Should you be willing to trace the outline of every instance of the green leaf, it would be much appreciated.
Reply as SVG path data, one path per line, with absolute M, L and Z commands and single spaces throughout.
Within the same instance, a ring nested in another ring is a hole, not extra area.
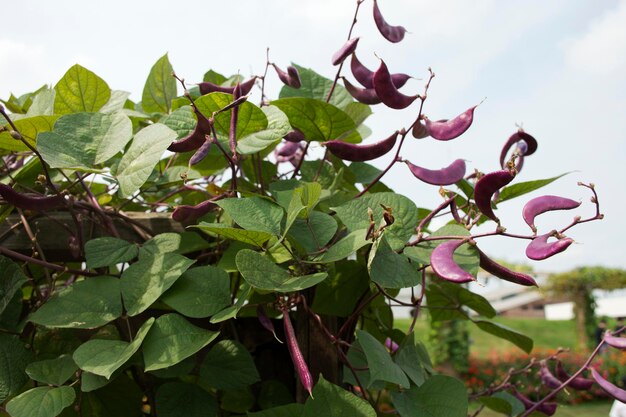
M 95 170 L 96 166 L 105 162 L 123 150 L 132 137 L 132 123 L 128 117 L 120 113 L 107 114 L 97 113 L 77 113 L 63 116 L 57 120 L 52 131 L 39 134 L 37 148 L 46 162 L 53 168 L 61 168 L 89 170 Z
M 25 118 L 13 121 L 16 127 L 27 142 L 34 146 L 36 145 L 38 133 L 45 132 L 52 130 L 55 123 L 55 121 L 60 117 L 58 116 L 38 116 Z M 9 131 L 0 132 L 0 149 L 4 149 L 12 151 L 27 151 L 30 149 L 20 141 L 12 138 Z M 3 120 L 2 125 L 8 124 Z
M 78 367 L 70 355 L 65 354 L 53 359 L 40 361 L 29 364 L 26 369 L 26 372 L 30 378 L 41 383 L 46 384 L 59 386 L 64 384 L 67 380 L 73 376 Z
M 333 81 L 324 77 L 312 70 L 294 64 L 299 73 L 301 81 L 301 87 L 297 89 L 286 86 L 283 86 L 279 95 L 280 98 L 297 97 L 304 97 L 319 100 L 325 102 L 330 91 L 333 87 Z M 354 102 L 352 97 L 342 85 L 337 84 L 333 94 L 329 102 L 339 108 L 343 108 Z
M 197 124 L 197 119 L 190 105 L 186 105 L 176 109 L 176 110 L 160 119 L 159 122 L 167 126 L 177 133 L 177 139 L 185 137 L 192 133 Z
M 320 375 L 319 379 L 313 390 L 313 396 L 307 399 L 302 417 L 318 417 L 322 416 L 343 417 L 376 417 L 376 413 L 369 403 L 363 399 L 358 397 L 342 388 L 327 381 Z
M 17 337 L 8 335 L 0 332 L 0 403 L 2 403 L 8 398 L 20 392 L 20 390 L 26 383 L 29 379 L 25 372 L 25 369 L 32 359 L 32 353 Z
M 435 283 L 430 283 L 426 291 L 430 306 L 437 307 L 430 310 L 430 314 L 433 321 L 442 321 L 456 319 L 467 319 L 467 313 L 460 309 L 466 307 L 485 317 L 494 317 L 496 312 L 489 302 L 481 295 L 474 293 L 459 285 L 439 280 Z
M 360 330 L 356 331 L 357 338 L 366 356 L 370 374 L 369 388 L 375 381 L 384 381 L 399 385 L 405 388 L 410 388 L 410 383 L 406 376 L 398 365 L 392 361 L 390 354 L 382 344 L 366 331 Z
M 80 328 L 87 329 L 99 327 L 121 316 L 122 312 L 122 306 L 120 296 L 120 282 L 117 278 L 109 277 L 96 277 L 76 282 L 52 297 L 30 316 L 29 320 L 34 323 L 48 327 L 67 328 Z
M 139 349 L 154 323 L 155 319 L 151 317 L 145 322 L 137 332 L 133 341 L 129 343 L 122 340 L 92 339 L 79 346 L 73 354 L 73 358 L 76 364 L 83 370 L 110 379 L 114 372 L 124 365 Z
M 325 213 L 318 211 L 311 211 L 308 218 L 304 219 L 297 219 L 289 230 L 288 234 L 295 242 L 303 247 L 306 253 L 317 252 L 329 242 L 335 234 L 338 227 L 337 223 L 333 217 Z
M 270 106 L 272 105 L 261 108 L 267 119 L 267 128 L 248 135 L 238 140 L 237 147 L 238 152 L 242 154 L 251 154 L 262 151 L 271 146 L 276 144 L 283 137 L 292 130 L 287 117 L 282 111 L 275 106 Z
M 249 298 L 253 291 L 252 287 L 248 283 L 244 282 L 240 287 L 239 294 L 236 301 L 233 305 L 226 308 L 214 315 L 209 321 L 213 324 L 219 323 L 232 318 L 236 318 L 239 311 L 244 305 Z
M 392 401 L 397 410 L 402 417 L 466 417 L 468 410 L 468 399 L 465 385 L 457 379 L 452 377 L 440 375 L 434 375 L 419 387 L 413 387 L 409 390 L 401 393 L 392 392 Z
M 88 241 L 85 245 L 85 254 L 87 267 L 91 269 L 112 266 L 116 264 L 130 261 L 138 255 L 139 248 L 134 244 L 121 239 L 110 237 L 102 237 Z
M 265 199 L 258 197 L 251 197 L 247 198 L 235 198 L 223 199 L 216 202 L 238 225 L 245 229 L 259 231 L 263 231 L 278 236 L 281 231 L 280 226 L 284 213 L 283 209 L 279 206 Z
M 107 103 L 101 108 L 100 108 L 99 112 L 104 113 L 112 113 L 121 110 L 123 110 L 126 103 L 130 94 L 130 92 L 123 91 L 119 90 L 111 90 L 111 96 Z
M 191 324 L 183 317 L 175 313 L 171 313 L 159 317 L 148 335 L 142 348 L 146 371 L 151 371 L 165 368 L 178 363 L 190 356 L 194 354 L 215 339 L 218 335 L 220 331 L 209 331 L 195 326 Z
M 208 223 L 202 222 L 198 225 L 189 226 L 192 227 L 197 228 L 206 233 L 211 233 L 223 236 L 228 239 L 234 240 L 256 246 L 262 247 L 265 242 L 274 237 L 274 234 L 268 233 L 264 231 L 241 229 L 218 223 Z
M 478 253 L 474 247 L 468 244 L 463 244 L 454 252 L 454 261 L 465 270 L 474 276 L 478 273 L 480 260 Z M 430 241 L 422 242 L 415 246 L 405 248 L 403 252 L 409 258 L 423 265 L 430 265 L 430 257 L 432 252 L 437 246 L 446 241 L 442 240 Z M 432 233 L 430 236 L 470 236 L 470 232 L 462 226 L 456 225 L 446 225 Z
M 13 417 L 53 417 L 57 416 L 67 407 L 73 404 L 75 399 L 75 392 L 72 387 L 65 386 L 57 388 L 45 387 L 32 388 L 9 401 L 6 406 L 7 412 Z
M 169 113 L 172 99 L 177 96 L 177 88 L 176 81 L 172 75 L 173 71 L 173 67 L 169 61 L 167 53 L 155 63 L 151 69 L 143 90 L 141 106 L 145 112 L 152 113 Z
M 386 288 L 407 288 L 417 286 L 421 280 L 421 275 L 405 256 L 396 253 L 391 247 L 387 241 L 385 234 L 375 242 L 370 253 L 368 263 L 368 269 L 371 280 Z
M 348 166 L 349 171 L 353 173 L 355 177 L 355 182 L 362 184 L 368 184 L 374 180 L 382 171 L 379 169 L 367 163 L 363 162 L 353 162 Z
M 333 245 L 319 258 L 315 260 L 316 262 L 327 263 L 331 263 L 345 258 L 356 252 L 359 249 L 365 246 L 371 242 L 365 238 L 367 231 L 365 228 L 360 230 L 355 230 Z
M 272 105 L 276 106 L 286 114 L 292 127 L 300 130 L 308 141 L 324 141 L 338 139 L 349 133 L 354 133 L 360 141 L 360 137 L 356 131 L 356 126 L 351 117 L 340 109 L 330 104 L 314 99 L 297 97 L 299 98 L 285 98 L 272 101 Z
M 221 398 L 220 405 L 222 410 L 228 411 L 239 415 L 245 413 L 254 406 L 255 401 L 255 397 L 249 388 L 246 388 L 238 390 L 224 392 Z
M 120 161 L 117 171 L 117 177 L 120 184 L 120 195 L 123 197 L 129 197 L 143 185 L 150 175 L 156 165 L 167 148 L 176 137 L 176 133 L 165 125 L 156 123 L 141 130 L 136 134 L 129 148 Z
M 239 105 L 238 118 L 236 137 L 238 140 L 247 136 L 266 129 L 268 125 L 268 120 L 265 114 L 261 109 L 250 102 L 247 101 Z M 198 98 L 195 103 L 201 113 L 208 117 L 214 112 L 221 110 L 233 101 L 232 94 L 217 92 L 213 92 Z M 216 131 L 221 138 L 227 138 L 229 133 L 231 114 L 232 110 L 221 112 L 214 119 Z
M 76 64 L 68 70 L 54 88 L 56 92 L 54 107 L 54 114 L 65 114 L 83 112 L 96 112 L 108 102 L 112 92 L 106 82 L 94 73 L 80 65 Z
M 223 83 L 227 81 L 226 77 L 223 75 L 211 69 L 205 73 L 203 77 L 203 81 L 206 82 L 210 82 L 218 85 L 222 85 Z
M 512 199 L 531 192 L 543 187 L 566 175 L 571 172 L 567 172 L 560 175 L 546 179 L 536 180 L 518 183 L 505 187 L 501 191 L 498 198 L 497 202 L 500 202 Z
M 186 316 L 196 318 L 201 318 L 208 317 L 218 312 L 230 304 L 230 279 L 227 273 L 222 269 L 212 266 L 203 266 L 196 268 L 188 269 L 161 298 L 161 300 L 180 313 Z
M 27 281 L 27 279 L 18 264 L 17 264 L 7 257 L 0 255 L 0 275 L 3 279 L 0 279 L 0 315 L 5 310 L 14 296 L 20 289 L 23 284 Z
M 258 289 L 282 292 L 291 292 L 301 290 L 315 285 L 324 280 L 328 276 L 325 272 L 309 275 L 292 277 L 288 271 L 281 268 L 266 257 L 252 250 L 247 249 L 243 249 L 236 254 L 236 264 L 242 276 L 249 284 Z
M 195 262 L 183 256 L 173 253 L 160 253 L 153 255 L 147 255 L 124 271 L 120 280 L 123 299 L 128 315 L 134 316 L 144 311 L 172 286 L 177 279 Z
M 295 403 L 280 406 L 253 413 L 249 412 L 247 414 L 248 417 L 301 417 L 304 410 L 304 405 Z
M 423 384 L 426 379 L 426 370 L 420 359 L 420 342 L 415 340 L 415 333 L 411 331 L 404 339 L 398 350 L 394 356 L 394 362 L 399 366 L 415 385 L 419 386 Z
M 181 233 L 168 232 L 158 234 L 144 243 L 139 252 L 139 259 L 146 255 L 155 255 L 159 253 L 170 253 L 185 254 L 198 251 L 209 247 L 209 244 L 196 233 L 192 232 L 183 232 Z
M 26 114 L 26 116 L 30 117 L 37 116 L 52 116 L 54 113 L 54 106 L 56 93 L 55 89 L 45 88 L 41 90 L 34 96 L 33 101 Z
M 215 416 L 217 411 L 217 403 L 213 396 L 196 385 L 179 382 L 170 382 L 160 386 L 156 395 L 156 410 L 159 417 L 202 417 Z
M 369 284 L 367 272 L 364 266 L 354 261 L 346 261 L 335 264 L 335 269 L 328 279 L 322 282 L 317 286 L 313 303 L 312 308 L 316 313 L 342 317 L 347 317 L 353 312 L 359 299 L 368 288 Z
M 525 409 L 523 403 L 512 395 L 506 392 L 500 391 L 488 397 L 485 396 L 477 398 L 479 402 L 494 411 L 511 416 L 516 416 L 522 413 Z
M 352 118 L 356 126 L 360 125 L 373 113 L 370 106 L 359 102 L 352 102 L 341 108 Z
M 232 340 L 223 340 L 213 346 L 205 358 L 201 368 L 199 377 L 201 385 L 222 390 L 235 390 L 244 388 L 260 380 L 260 377 L 252 357 L 246 348 L 241 344 Z
M 141 411 L 143 393 L 134 381 L 132 381 L 126 376 L 122 374 L 103 388 L 93 392 L 84 392 L 81 398 L 81 411 L 84 417 L 142 417 L 145 415 Z M 85 373 L 82 374 L 84 379 Z
M 530 338 L 508 327 L 498 323 L 480 319 L 473 319 L 472 321 L 482 330 L 488 333 L 511 342 L 527 353 L 531 352 L 533 348 L 533 340 Z
M 334 208 L 339 218 L 350 231 L 361 229 L 367 229 L 370 224 L 368 213 L 368 208 L 372 209 L 374 213 L 374 219 L 377 225 L 381 224 L 383 216 L 383 210 L 381 204 L 392 209 L 392 214 L 395 220 L 393 224 L 385 229 L 385 234 L 392 249 L 397 250 L 403 247 L 407 240 L 414 234 L 418 219 L 417 214 L 417 208 L 413 202 L 408 198 L 398 194 L 390 192 L 379 193 L 364 195 L 358 199 L 352 200 L 338 207 Z

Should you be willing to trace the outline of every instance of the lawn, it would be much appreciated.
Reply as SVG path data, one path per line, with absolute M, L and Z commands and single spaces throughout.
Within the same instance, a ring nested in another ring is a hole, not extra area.
M 554 415 L 554 417 L 608 417 L 612 402 L 608 401 L 606 402 L 598 402 L 586 403 L 575 405 L 559 405 L 557 411 Z M 479 415 L 479 417 L 501 417 L 504 415 L 488 409 L 484 409 Z M 476 410 L 475 406 L 470 409 L 472 410 Z
M 549 321 L 541 319 L 509 318 L 499 317 L 493 320 L 532 338 L 536 350 L 554 349 L 560 347 L 573 349 L 576 345 L 576 337 L 574 324 L 573 320 L 555 321 Z M 470 323 L 469 329 L 470 331 L 471 353 L 484 358 L 491 352 L 499 353 L 518 349 L 511 343 L 484 332 Z M 420 338 L 428 346 L 428 338 L 429 320 L 419 319 L 415 327 L 416 334 L 424 336 Z M 397 324 L 400 329 L 406 331 L 410 324 L 410 319 L 398 319 Z

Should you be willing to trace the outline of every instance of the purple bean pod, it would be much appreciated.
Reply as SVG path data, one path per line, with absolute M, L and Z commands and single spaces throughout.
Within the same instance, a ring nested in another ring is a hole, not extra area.
M 445 119 L 437 121 L 433 121 L 424 117 L 426 130 L 430 136 L 437 140 L 446 141 L 451 140 L 461 135 L 469 129 L 473 121 L 474 110 L 479 105 L 476 105 L 450 120 Z
M 178 205 L 172 213 L 172 219 L 180 223 L 189 224 L 194 223 L 198 219 L 204 215 L 216 209 L 220 206 L 215 205 L 214 200 L 207 200 L 194 206 L 186 205 Z
M 483 175 L 475 184 L 474 195 L 475 204 L 478 208 L 486 217 L 499 223 L 500 222 L 498 218 L 494 213 L 491 204 L 492 198 L 496 192 L 511 182 L 515 176 L 515 172 L 508 170 L 500 170 Z
M 293 327 L 290 319 L 288 310 L 283 310 L 283 320 L 285 337 L 287 342 L 288 349 L 300 381 L 305 389 L 309 392 L 310 396 L 312 397 L 313 380 L 299 347 L 297 341 Z
M 552 389 L 558 388 L 561 384 L 561 381 L 552 374 L 549 369 L 545 360 L 540 360 L 540 369 L 539 374 L 543 385 L 544 385 Z
M 613 398 L 626 404 L 626 391 L 621 389 L 602 377 L 602 375 L 593 368 L 590 368 L 591 374 L 593 378 L 603 390 Z
M 275 149 L 275 152 L 274 152 L 277 162 L 290 162 L 294 167 L 298 165 L 300 160 L 303 155 L 303 148 L 300 143 L 292 142 L 286 142 L 280 147 Z
M 283 343 L 277 336 L 274 325 L 271 319 L 267 315 L 263 307 L 260 303 L 257 308 L 257 317 L 261 325 L 267 330 L 272 333 L 274 337 L 279 343 Z
M 500 164 L 504 169 L 506 166 L 506 157 L 510 149 L 517 143 L 519 149 L 521 157 L 533 154 L 537 149 L 538 145 L 536 139 L 522 130 L 523 129 L 518 129 L 518 131 L 512 134 L 505 143 L 501 151 L 500 158 Z M 521 169 L 522 163 L 518 163 L 518 170 Z
M 282 138 L 286 140 L 286 141 L 299 143 L 300 142 L 306 139 L 303 133 L 297 129 L 294 129 L 294 130 L 290 132 Z
M 345 77 L 341 77 L 343 78 L 344 85 L 349 94 L 358 101 L 364 104 L 373 105 L 381 103 L 381 100 L 378 96 L 376 92 L 373 88 L 360 88 L 351 84 Z
M 544 195 L 533 199 L 526 203 L 523 209 L 522 214 L 523 218 L 533 231 L 536 233 L 537 229 L 534 223 L 536 216 L 549 211 L 560 210 L 570 210 L 580 206 L 581 202 L 567 198 L 551 195 Z
M 379 31 L 384 38 L 393 43 L 397 43 L 403 40 L 404 36 L 407 31 L 403 26 L 393 26 L 386 22 L 381 13 L 376 0 L 374 0 L 373 14 L 375 23 Z
M 626 337 L 621 337 L 613 336 L 609 334 L 605 334 L 604 336 L 604 340 L 606 344 L 614 348 L 620 349 L 622 350 L 626 350 Z
M 545 402 L 540 405 L 536 410 L 540 412 L 549 416 L 551 416 L 555 414 L 557 407 L 557 403 L 552 402 L 552 403 Z M 525 409 L 527 410 L 533 407 L 536 403 L 532 401 L 528 398 L 516 390 L 513 390 L 513 395 L 523 404 Z
M 445 280 L 457 283 L 464 283 L 474 281 L 477 279 L 462 268 L 455 262 L 453 257 L 454 251 L 467 241 L 466 240 L 460 239 L 453 239 L 438 245 L 432 252 L 430 258 L 431 266 L 436 275 Z
M 356 162 L 360 162 L 372 160 L 384 155 L 393 149 L 397 139 L 399 132 L 397 131 L 387 138 L 373 144 L 361 145 L 349 143 L 339 140 L 328 141 L 323 143 L 332 154 L 344 160 Z
M 544 260 L 567 249 L 574 241 L 573 239 L 564 237 L 549 243 L 547 242 L 549 238 L 555 236 L 557 232 L 555 230 L 545 234 L 535 237 L 526 248 L 526 255 L 529 259 L 536 260 Z
M 199 88 L 201 94 L 204 95 L 213 92 L 220 92 L 224 93 L 233 94 L 234 90 L 236 86 L 226 87 L 220 86 L 210 82 L 203 82 L 197 84 Z M 247 95 L 251 90 L 255 83 L 257 77 L 253 76 L 251 79 L 240 84 L 241 95 Z
M 238 118 L 239 106 L 237 106 L 232 108 L 231 113 L 231 117 L 229 129 L 229 142 L 231 153 L 234 157 L 236 154 L 236 147 L 237 139 L 236 134 Z M 233 103 L 242 97 L 241 84 L 237 84 L 233 91 Z
M 34 194 L 26 194 L 18 192 L 8 185 L 4 184 L 0 184 L 0 194 L 7 203 L 17 208 L 25 210 L 42 211 L 47 211 L 56 209 L 65 205 L 66 200 L 64 195 L 60 194 L 49 196 L 42 196 Z
M 288 66 L 286 71 L 284 71 L 277 66 L 276 64 L 272 63 L 272 67 L 273 66 L 280 80 L 286 85 L 293 88 L 298 89 L 301 87 L 301 81 L 298 70 L 293 66 Z
M 507 281 L 526 286 L 537 286 L 536 281 L 529 275 L 513 271 L 497 263 L 491 259 L 485 254 L 477 248 L 480 260 L 480 266 L 482 269 L 499 278 Z
M 361 63 L 354 52 L 351 59 L 351 71 L 356 80 L 364 87 L 367 89 L 374 89 L 373 81 L 374 72 L 370 70 Z M 412 77 L 407 74 L 401 73 L 395 73 L 391 75 L 392 81 L 396 88 L 400 88 Z
M 333 54 L 332 59 L 332 66 L 336 66 L 340 64 L 350 55 L 356 50 L 360 38 L 356 37 L 348 40 L 340 49 Z
M 442 186 L 447 185 L 451 185 L 464 178 L 466 170 L 466 165 L 464 159 L 457 159 L 447 167 L 439 170 L 431 170 L 417 166 L 406 160 L 404 161 L 407 165 L 414 176 L 420 180 L 429 184 Z
M 585 378 L 581 376 L 578 376 L 568 383 L 568 387 L 578 390 L 584 391 L 589 390 L 592 386 L 594 382 L 592 379 Z M 561 361 L 557 361 L 555 372 L 556 377 L 562 382 L 568 381 L 571 377 L 564 369 Z
M 373 86 L 378 96 L 384 104 L 393 109 L 404 109 L 413 103 L 420 95 L 408 96 L 398 91 L 392 80 L 392 79 L 387 66 L 382 59 L 381 63 L 373 77 Z
M 418 139 L 422 139 L 428 137 L 429 135 L 428 131 L 425 126 L 422 122 L 418 120 L 414 124 L 412 130 L 412 134 L 414 138 Z
M 205 143 L 207 135 L 210 135 L 211 131 L 211 125 L 208 119 L 202 114 L 198 110 L 194 109 L 197 117 L 197 124 L 193 131 L 187 136 L 176 141 L 169 145 L 168 150 L 172 152 L 177 152 L 177 153 L 193 151 L 201 147 Z
M 189 161 L 189 165 L 192 166 L 197 164 L 203 160 L 207 155 L 213 142 L 212 141 L 207 135 L 207 137 L 205 141 L 200 148 L 198 148 L 194 154 L 190 159 Z

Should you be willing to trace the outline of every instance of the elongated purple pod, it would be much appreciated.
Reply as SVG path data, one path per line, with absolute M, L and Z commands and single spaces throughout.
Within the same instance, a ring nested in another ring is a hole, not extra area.
M 299 143 L 300 142 L 306 139 L 305 138 L 304 134 L 300 131 L 301 130 L 295 129 L 294 130 L 290 132 L 282 138 L 286 140 L 286 141 Z
M 429 135 L 435 139 L 443 141 L 451 140 L 459 136 L 469 129 L 473 121 L 474 110 L 478 106 L 476 105 L 450 120 L 431 121 L 430 119 L 426 118 L 424 120 L 426 129 Z
M 407 165 L 414 176 L 424 182 L 434 185 L 439 185 L 441 186 L 453 184 L 460 180 L 464 177 L 466 170 L 466 165 L 464 159 L 457 159 L 447 167 L 439 170 L 432 170 L 420 167 L 413 164 L 408 161 L 404 161 Z
M 487 272 L 501 279 L 518 284 L 526 286 L 537 286 L 536 280 L 529 275 L 514 271 L 511 270 L 502 265 L 497 263 L 491 259 L 479 249 L 475 248 L 478 250 L 480 262 L 480 267 Z
M 332 66 L 336 66 L 340 64 L 357 49 L 358 42 L 360 38 L 356 37 L 348 40 L 342 47 L 333 54 L 332 59 Z
M 186 224 L 192 223 L 201 217 L 210 212 L 217 209 L 219 207 L 211 200 L 207 200 L 194 206 L 188 205 L 178 205 L 172 213 L 172 219 L 178 222 Z
M 44 211 L 54 210 L 55 209 L 63 206 L 66 200 L 64 195 L 60 194 L 49 196 L 42 196 L 34 194 L 26 194 L 18 192 L 8 185 L 4 184 L 0 184 L 0 194 L 7 203 L 17 208 L 25 210 Z
M 562 252 L 574 242 L 572 238 L 561 238 L 555 241 L 548 242 L 549 237 L 555 236 L 556 230 L 543 235 L 539 235 L 530 242 L 526 249 L 526 255 L 529 259 L 536 260 L 543 260 L 561 252 Z
M 568 383 L 568 387 L 578 390 L 584 391 L 589 390 L 592 386 L 594 382 L 592 379 L 585 378 L 581 376 L 578 376 Z M 555 375 L 560 381 L 564 382 L 570 379 L 571 377 L 564 369 L 561 361 L 557 361 L 557 364 L 555 368 Z
M 351 59 L 351 71 L 356 80 L 364 87 L 367 89 L 371 89 L 374 88 L 373 84 L 373 80 L 374 72 L 370 70 L 359 61 L 354 52 Z M 391 75 L 392 81 L 396 88 L 401 88 L 411 77 L 410 75 L 402 73 L 395 73 Z
M 474 195 L 475 204 L 478 208 L 485 216 L 498 223 L 500 222 L 498 218 L 494 213 L 491 204 L 492 198 L 496 192 L 511 182 L 515 176 L 514 171 L 504 170 L 500 170 L 483 175 L 475 184 Z
M 431 266 L 436 275 L 445 280 L 457 283 L 464 283 L 474 281 L 477 279 L 459 266 L 454 260 L 453 255 L 455 250 L 459 248 L 463 244 L 467 241 L 460 239 L 453 239 L 438 245 L 432 252 L 430 258 Z
M 613 398 L 626 404 L 626 391 L 621 389 L 604 378 L 603 378 L 601 374 L 593 368 L 590 368 L 591 374 L 593 378 L 603 390 Z
M 299 142 L 286 142 L 280 146 L 276 148 L 275 153 L 275 157 L 276 155 L 278 162 L 282 162 L 290 160 L 297 152 L 297 151 L 302 149 Z
M 257 308 L 257 317 L 261 325 L 267 330 L 272 333 L 274 337 L 279 343 L 283 343 L 277 336 L 274 325 L 271 319 L 267 315 L 263 306 L 259 304 Z
M 626 350 L 626 337 L 618 337 L 607 334 L 604 336 L 604 340 L 606 344 L 612 347 L 623 350 Z
M 390 151 L 395 145 L 399 133 L 397 130 L 387 138 L 372 144 L 362 145 L 349 143 L 339 140 L 328 141 L 323 143 L 332 154 L 344 160 L 356 162 L 360 162 L 372 160 L 384 155 Z
M 412 135 L 417 139 L 421 139 L 425 138 L 429 136 L 428 132 L 424 124 L 420 121 L 416 121 L 413 126 L 412 131 Z
M 169 151 L 179 153 L 192 151 L 198 149 L 205 143 L 207 135 L 210 135 L 211 131 L 211 126 L 209 120 L 202 114 L 194 108 L 197 118 L 197 123 L 195 128 L 189 135 L 170 144 L 168 148 Z
M 552 402 L 552 403 L 545 402 L 536 409 L 540 412 L 549 416 L 551 416 L 555 414 L 557 407 L 557 403 Z M 536 403 L 532 401 L 528 398 L 514 389 L 513 394 L 523 405 L 526 410 L 527 410 L 533 407 Z
M 371 88 L 360 88 L 351 84 L 345 77 L 341 77 L 343 78 L 344 85 L 349 94 L 358 101 L 364 104 L 373 105 L 381 103 L 381 100 L 376 93 L 375 89 Z
M 537 216 L 548 211 L 561 210 L 570 210 L 579 207 L 581 203 L 577 201 L 567 198 L 551 195 L 544 195 L 533 199 L 526 203 L 523 209 L 522 214 L 525 221 L 535 233 L 537 230 L 534 221 Z
M 201 94 L 204 95 L 213 92 L 221 92 L 231 94 L 233 94 L 234 90 L 236 86 L 226 87 L 220 86 L 213 83 L 207 82 L 197 83 Z M 251 90 L 255 83 L 257 77 L 253 76 L 252 78 L 240 84 L 240 95 L 247 95 Z
M 540 369 L 539 374 L 543 385 L 553 389 L 557 388 L 561 385 L 561 381 L 554 376 L 549 369 L 545 360 L 541 360 L 540 363 Z
M 312 397 L 313 380 L 299 347 L 297 341 L 293 327 L 287 310 L 283 310 L 283 320 L 285 336 L 290 355 L 300 381 L 305 389 L 307 390 Z
M 206 141 L 205 139 L 204 145 L 203 143 L 200 148 L 199 147 L 191 158 L 190 157 L 189 164 L 191 166 L 196 165 L 204 159 L 208 153 L 213 142 L 207 135 Z
M 504 168 L 506 167 L 507 155 L 510 149 L 516 144 L 523 161 L 523 156 L 527 156 L 533 154 L 537 150 L 538 144 L 535 138 L 522 130 L 523 129 L 518 129 L 518 131 L 512 134 L 505 143 L 501 151 L 500 158 L 500 165 Z M 521 164 L 518 160 L 518 170 L 521 169 Z
M 229 130 L 229 142 L 231 153 L 234 157 L 236 154 L 236 146 L 237 140 L 236 133 L 238 121 L 239 106 L 237 106 L 232 108 L 231 115 Z M 243 94 L 241 88 L 241 84 L 237 84 L 233 91 L 233 102 L 235 102 L 242 97 Z
M 284 71 L 275 64 L 272 64 L 280 80 L 286 85 L 293 88 L 298 89 L 301 87 L 301 81 L 298 70 L 292 66 L 287 67 L 287 71 Z
M 391 108 L 398 109 L 404 109 L 413 103 L 420 95 L 408 96 L 398 91 L 397 87 L 395 86 L 393 82 L 387 66 L 382 59 L 381 64 L 374 74 L 373 79 L 373 86 L 378 96 L 384 104 Z
M 384 38 L 393 43 L 397 43 L 403 40 L 404 36 L 407 31 L 403 26 L 393 26 L 386 22 L 381 13 L 376 0 L 374 0 L 374 4 L 373 11 L 374 20 L 379 31 Z

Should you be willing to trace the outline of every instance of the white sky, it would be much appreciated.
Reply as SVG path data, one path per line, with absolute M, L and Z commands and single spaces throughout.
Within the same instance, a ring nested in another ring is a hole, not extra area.
M 470 2 L 461 0 L 380 0 L 379 5 L 388 22 L 405 26 L 411 32 L 400 44 L 388 44 L 376 31 L 371 15 L 372 0 L 363 3 L 354 35 L 361 36 L 358 51 L 360 59 L 374 70 L 378 63 L 374 52 L 386 61 L 392 72 L 406 72 L 424 78 L 429 65 L 437 72 L 424 112 L 435 119 L 452 117 L 487 97 L 477 110 L 474 125 L 463 137 L 449 143 L 410 140 L 401 155 L 416 164 L 437 169 L 462 156 L 470 166 L 486 172 L 497 169 L 500 147 L 520 122 L 539 141 L 539 151 L 527 159 L 518 181 L 545 178 L 569 171 L 576 171 L 537 193 L 501 205 L 498 215 L 511 232 L 527 233 L 520 214 L 525 200 L 543 193 L 555 194 L 585 201 L 577 213 L 586 217 L 594 211 L 587 191 L 576 186 L 577 181 L 595 182 L 606 220 L 579 226 L 568 234 L 578 242 L 563 253 L 540 263 L 524 259 L 525 242 L 496 238 L 479 242 L 487 254 L 513 262 L 527 262 L 542 271 L 564 270 L 583 265 L 626 266 L 624 200 L 626 151 L 623 125 L 626 101 L 626 0 L 607 0 L 590 2 L 523 0 L 479 0 Z M 3 23 L 0 35 L 0 97 L 32 91 L 45 83 L 53 84 L 76 62 L 103 77 L 111 88 L 129 91 L 137 102 L 151 65 L 167 51 L 177 73 L 191 81 L 200 81 L 203 73 L 211 68 L 223 73 L 262 74 L 266 47 L 271 47 L 271 59 L 284 67 L 290 60 L 332 78 L 336 69 L 330 65 L 330 56 L 344 43 L 356 3 L 352 0 L 242 0 L 238 2 L 179 0 L 90 2 L 33 0 L 7 3 L 3 9 Z M 386 183 L 426 208 L 438 204 L 437 188 L 418 183 L 400 163 L 386 178 Z M 385 137 L 393 130 L 413 123 L 416 107 L 394 112 L 378 105 L 367 124 L 375 132 L 370 140 Z M 541 231 L 568 224 L 573 213 L 543 215 L 538 222 Z M 423 81 L 411 80 L 403 90 L 409 95 L 422 90 Z M 280 86 L 274 77 L 267 84 L 275 93 Z M 389 159 L 383 159 L 375 164 L 385 166 Z

